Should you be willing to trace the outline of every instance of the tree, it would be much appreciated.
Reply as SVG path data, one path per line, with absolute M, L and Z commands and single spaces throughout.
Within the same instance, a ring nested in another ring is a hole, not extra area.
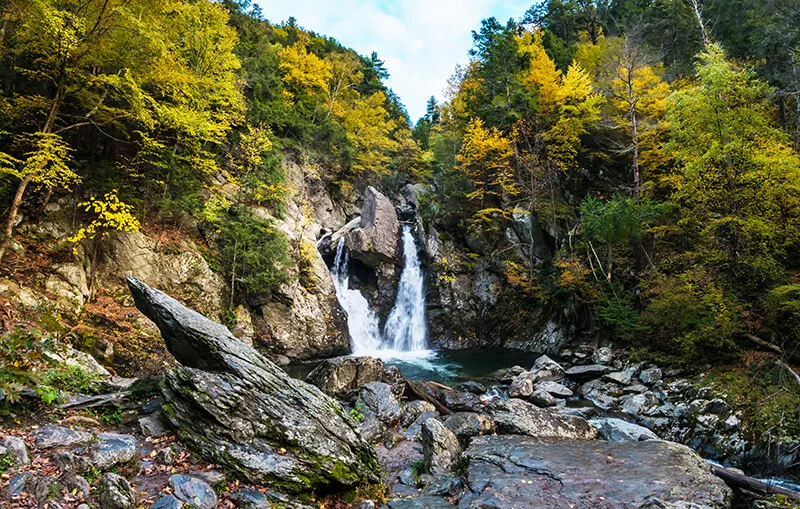
M 509 164 L 512 153 L 511 142 L 501 134 L 497 128 L 491 128 L 487 129 L 481 119 L 474 119 L 467 127 L 462 144 L 461 150 L 457 158 L 460 170 L 469 178 L 473 186 L 474 190 L 466 195 L 468 199 L 478 204 L 480 210 L 498 207 L 502 196 L 516 194 L 517 190 L 513 177 L 513 172 Z
M 393 130 L 396 126 L 395 122 L 389 119 L 385 107 L 386 97 L 381 91 L 365 98 L 358 98 L 350 109 L 344 113 L 341 123 L 345 130 L 347 138 L 354 151 L 352 166 L 352 170 L 357 173 L 370 171 L 380 175 L 388 172 L 388 163 L 390 159 L 390 152 L 397 147 L 397 143 L 391 136 Z
M 787 135 L 773 124 L 773 107 L 768 100 L 770 88 L 754 77 L 751 71 L 729 61 L 719 45 L 712 43 L 700 57 L 697 67 L 698 85 L 674 93 L 668 102 L 668 120 L 672 129 L 668 148 L 677 160 L 679 171 L 667 179 L 674 186 L 673 199 L 683 206 L 680 224 L 685 235 L 695 243 L 699 256 L 732 284 L 742 289 L 756 290 L 781 278 L 784 270 L 781 262 L 790 250 L 796 252 L 800 238 L 800 159 L 788 143 Z
M 670 92 L 668 84 L 661 79 L 662 69 L 655 56 L 650 53 L 641 41 L 639 27 L 616 41 L 607 59 L 606 68 L 607 77 L 606 91 L 617 111 L 612 120 L 616 126 L 625 128 L 629 133 L 630 145 L 623 150 L 632 154 L 633 196 L 638 203 L 641 192 L 641 183 L 640 154 L 643 141 L 651 141 L 653 149 L 658 145 L 657 140 L 652 140 L 653 134 L 658 127 L 658 123 L 666 112 L 666 100 Z

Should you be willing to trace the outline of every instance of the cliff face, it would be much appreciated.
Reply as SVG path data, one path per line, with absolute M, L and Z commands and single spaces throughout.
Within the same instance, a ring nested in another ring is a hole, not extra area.
M 67 241 L 80 225 L 74 221 L 78 198 L 64 197 L 52 202 L 37 216 L 23 217 L 19 226 L 24 238 L 6 260 L 9 268 L 5 278 L 0 278 L 0 298 L 15 309 L 5 328 L 26 317 L 36 324 L 36 314 L 48 309 L 76 334 L 73 343 L 97 356 L 106 364 L 132 375 L 150 360 L 160 357 L 156 330 L 132 308 L 133 304 L 125 288 L 125 277 L 135 276 L 147 284 L 163 289 L 209 317 L 229 324 L 238 337 L 282 361 L 339 355 L 348 352 L 349 344 L 345 317 L 337 302 L 330 272 L 316 246 L 316 241 L 323 233 L 337 230 L 360 211 L 354 203 L 340 203 L 326 189 L 316 167 L 286 163 L 288 193 L 283 218 L 271 218 L 268 209 L 254 208 L 255 215 L 272 219 L 276 227 L 287 235 L 290 247 L 287 282 L 268 296 L 248 296 L 244 302 L 231 302 L 229 284 L 216 258 L 217 243 L 213 233 L 194 227 L 190 220 L 184 228 L 160 224 L 145 224 L 141 232 L 114 232 L 101 239 L 93 253 Z

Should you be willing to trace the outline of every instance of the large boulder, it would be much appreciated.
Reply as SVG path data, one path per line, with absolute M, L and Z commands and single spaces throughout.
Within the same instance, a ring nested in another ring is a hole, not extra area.
M 584 419 L 576 416 L 568 415 L 540 408 L 530 403 L 517 399 L 496 400 L 488 407 L 488 411 L 495 421 L 498 431 L 502 433 L 520 434 L 542 439 L 560 439 L 589 440 L 597 437 L 597 430 Z
M 371 186 L 366 189 L 358 227 L 351 229 L 345 236 L 345 241 L 348 251 L 352 257 L 361 261 L 371 267 L 375 268 L 384 263 L 398 264 L 400 260 L 400 226 L 394 206 L 388 198 Z
M 236 339 L 228 329 L 183 306 L 174 299 L 130 277 L 128 283 L 137 307 L 158 326 L 169 350 L 182 366 L 167 373 L 162 384 L 165 413 L 181 438 L 209 461 L 219 464 L 249 482 L 257 484 L 269 483 L 286 491 L 301 491 L 321 488 L 328 489 L 378 480 L 379 470 L 373 449 L 359 437 L 354 423 L 347 417 L 339 404 L 312 385 L 294 379 L 251 347 Z
M 457 437 L 452 431 L 435 418 L 430 418 L 423 423 L 421 436 L 422 440 L 425 466 L 427 471 L 436 476 L 449 472 L 453 467 L 461 454 L 462 450 Z
M 387 368 L 383 360 L 370 357 L 361 357 L 344 356 L 324 360 L 306 377 L 305 381 L 318 387 L 329 396 L 342 397 L 368 383 L 379 381 L 394 385 L 402 383 L 402 376 L 396 368 Z
M 464 455 L 469 461 L 466 476 L 469 489 L 459 503 L 459 508 L 513 509 L 527 507 L 547 509 L 565 508 L 582 509 L 651 508 L 660 507 L 678 509 L 721 509 L 730 507 L 731 490 L 711 472 L 710 466 L 689 448 L 675 443 L 659 441 L 612 443 L 600 441 L 561 441 L 549 443 L 521 436 L 487 436 L 474 438 Z

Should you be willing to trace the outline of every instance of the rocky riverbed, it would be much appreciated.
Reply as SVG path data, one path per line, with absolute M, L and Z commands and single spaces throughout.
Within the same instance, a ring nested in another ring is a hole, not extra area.
M 730 508 L 734 494 L 695 450 L 732 466 L 746 466 L 758 449 L 744 439 L 738 416 L 714 395 L 652 365 L 630 363 L 608 348 L 583 348 L 562 352 L 558 360 L 542 355 L 530 366 L 506 368 L 479 381 L 466 381 L 453 387 L 423 381 L 407 382 L 399 371 L 377 359 L 344 357 L 325 360 L 303 381 L 294 379 L 227 330 L 136 280 L 128 281 L 138 308 L 158 326 L 169 350 L 181 365 L 164 375 L 158 388 L 142 389 L 142 383 L 120 382 L 111 396 L 67 398 L 51 424 L 3 429 L 0 451 L 3 507 L 47 507 L 55 509 L 212 508 L 325 507 L 594 508 L 660 507 L 681 508 Z M 112 428 L 75 410 L 81 408 L 111 406 L 124 423 Z

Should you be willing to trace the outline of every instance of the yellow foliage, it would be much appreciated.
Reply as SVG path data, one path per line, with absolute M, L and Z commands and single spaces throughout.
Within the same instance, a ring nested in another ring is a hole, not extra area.
M 292 45 L 281 50 L 279 68 L 284 74 L 282 80 L 296 90 L 309 95 L 319 92 L 327 92 L 332 75 L 332 64 L 307 51 L 307 37 L 303 37 Z
M 132 206 L 120 201 L 117 194 L 117 189 L 105 194 L 103 199 L 90 198 L 87 202 L 80 203 L 79 207 L 84 208 L 86 212 L 93 212 L 96 217 L 89 225 L 78 230 L 76 234 L 68 239 L 71 243 L 78 243 L 85 239 L 95 239 L 98 235 L 102 238 L 106 236 L 112 231 L 124 231 L 128 232 L 139 231 L 141 226 L 138 220 L 134 215 Z
M 384 105 L 387 97 L 381 92 L 377 92 L 369 97 L 356 99 L 354 106 L 346 112 L 342 122 L 347 138 L 355 152 L 352 163 L 352 169 L 356 172 L 372 171 L 378 174 L 385 174 L 388 170 L 387 166 L 390 160 L 390 151 L 397 149 L 397 143 L 392 139 L 391 134 L 396 125 L 394 120 L 390 120 Z
M 475 190 L 467 195 L 468 199 L 479 203 L 481 209 L 485 208 L 489 200 L 497 200 L 504 195 L 514 195 L 519 192 L 514 180 L 514 172 L 510 165 L 510 159 L 513 153 L 511 141 L 503 136 L 497 128 L 486 129 L 482 120 L 478 118 L 471 121 L 467 126 L 460 152 L 457 157 L 458 167 L 471 181 Z
M 561 81 L 562 73 L 556 67 L 555 63 L 546 52 L 542 42 L 543 32 L 537 29 L 534 33 L 526 32 L 517 38 L 519 54 L 530 61 L 530 66 L 520 80 L 526 87 L 537 90 L 537 106 L 542 115 L 548 115 L 554 111 L 559 101 L 559 85 Z

